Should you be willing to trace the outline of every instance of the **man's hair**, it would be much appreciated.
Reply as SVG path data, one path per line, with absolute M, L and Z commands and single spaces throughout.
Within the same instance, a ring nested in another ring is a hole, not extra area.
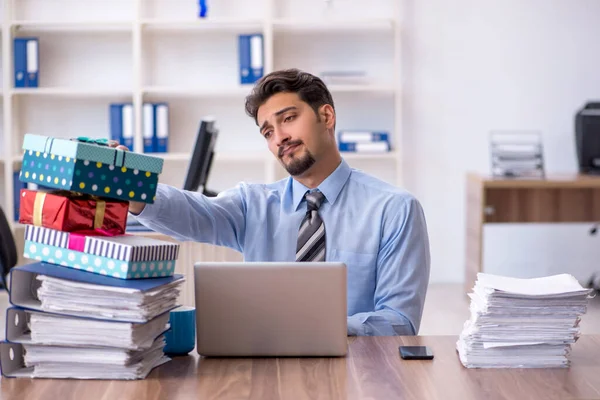
M 323 105 L 328 104 L 335 109 L 333 99 L 331 94 L 322 80 L 318 77 L 306 72 L 301 71 L 297 69 L 287 69 L 273 72 L 265 76 L 258 81 L 250 94 L 246 97 L 245 108 L 247 114 L 253 118 L 258 126 L 257 116 L 259 107 L 265 103 L 270 97 L 278 93 L 297 93 L 300 99 L 308 104 L 314 111 L 318 118 L 318 109 Z

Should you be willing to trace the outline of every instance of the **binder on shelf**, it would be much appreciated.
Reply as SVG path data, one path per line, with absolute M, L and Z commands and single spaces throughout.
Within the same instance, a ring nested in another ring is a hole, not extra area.
M 371 131 L 347 130 L 345 131 L 339 131 L 337 137 L 338 147 L 341 152 L 353 152 L 374 153 L 389 152 L 391 148 L 390 140 L 388 132 L 380 131 Z
M 378 131 L 358 131 L 349 130 L 345 131 L 338 131 L 338 141 L 341 143 L 360 143 L 385 142 L 389 142 L 389 136 L 388 132 Z
M 155 151 L 153 143 L 154 141 L 156 126 L 155 121 L 154 104 L 150 103 L 144 103 L 142 111 L 143 117 L 142 116 L 143 124 L 142 128 L 143 136 L 143 153 L 151 153 Z
M 110 104 L 109 109 L 109 118 L 110 136 L 111 140 L 117 141 L 118 143 L 122 145 L 124 144 L 123 131 L 123 104 L 118 104 Z
M 390 151 L 390 146 L 389 142 L 382 141 L 378 142 L 368 142 L 360 143 L 362 142 L 354 143 L 339 143 L 338 147 L 341 152 L 346 152 L 369 153 L 382 153 Z
M 38 87 L 39 58 L 39 43 L 37 38 L 27 40 L 26 48 L 27 54 L 27 72 L 26 85 L 29 87 Z
M 39 71 L 39 43 L 37 37 L 20 37 L 18 38 L 14 38 L 14 75 L 15 79 L 14 86 L 18 88 L 29 87 L 39 87 L 39 81 L 38 75 Z
M 110 138 L 129 148 L 129 150 L 133 151 L 133 134 L 134 130 L 133 117 L 133 105 L 130 103 L 112 103 L 109 107 L 109 118 Z
M 134 151 L 134 120 L 133 105 L 130 103 L 125 103 L 122 108 L 122 123 L 123 143 L 129 150 Z
M 154 106 L 154 124 L 155 122 L 154 131 L 154 152 L 164 153 L 168 152 L 169 130 L 169 108 L 167 103 L 155 103 Z
M 254 83 L 262 77 L 264 73 L 263 37 L 263 34 L 254 34 L 250 35 L 239 35 L 239 52 L 240 74 L 240 80 L 241 84 L 250 84 Z

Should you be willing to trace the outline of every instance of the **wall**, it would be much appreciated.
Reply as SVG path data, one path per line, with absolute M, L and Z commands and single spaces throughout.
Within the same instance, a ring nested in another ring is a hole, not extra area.
M 600 54 L 597 50 L 597 42 L 600 35 L 600 2 L 596 0 L 516 0 L 494 1 L 457 0 L 450 2 L 443 0 L 404 0 L 403 74 L 405 94 L 403 98 L 405 179 L 406 187 L 422 200 L 428 220 L 432 253 L 431 282 L 462 282 L 464 266 L 464 185 L 466 171 L 488 172 L 489 168 L 487 136 L 491 129 L 524 129 L 541 130 L 544 134 L 547 172 L 575 172 L 577 168 L 573 137 L 573 115 L 587 99 L 600 98 Z M 542 252 L 560 240 L 560 234 L 535 238 L 535 230 L 512 227 L 504 235 L 513 235 L 514 240 L 504 246 L 515 255 Z M 529 235 L 526 246 L 518 235 Z M 486 249 L 496 244 L 486 240 Z

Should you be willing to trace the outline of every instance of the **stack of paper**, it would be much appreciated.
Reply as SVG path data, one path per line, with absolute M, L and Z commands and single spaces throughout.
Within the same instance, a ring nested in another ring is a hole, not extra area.
M 23 345 L 25 352 L 24 360 L 26 367 L 33 367 L 33 377 L 56 378 L 101 379 L 138 379 L 145 376 L 155 367 L 171 360 L 163 354 L 163 349 L 165 342 L 164 336 L 160 335 L 154 342 L 150 348 L 138 351 L 115 348 L 86 348 L 45 346 L 37 345 Z
M 115 347 L 120 349 L 137 350 L 147 349 L 151 347 L 157 337 L 169 329 L 169 314 L 166 313 L 144 324 L 136 323 L 106 321 L 62 316 L 44 313 L 31 312 L 29 323 L 29 329 L 31 337 L 31 343 L 36 344 L 77 347 Z
M 457 348 L 462 365 L 469 368 L 533 368 L 568 367 L 571 346 L 579 337 L 579 318 L 587 311 L 587 302 L 592 289 L 583 288 L 573 276 L 566 274 L 530 279 L 520 279 L 480 273 L 471 295 L 471 318 L 466 322 L 457 344 Z
M 181 281 L 177 280 L 144 292 L 137 289 L 112 286 L 103 286 L 87 283 L 76 282 L 48 276 L 38 275 L 37 279 L 42 282 L 37 291 L 38 298 L 41 302 L 41 308 L 45 311 L 78 316 L 102 318 L 143 323 L 176 307 Z
M 6 342 L 0 342 L 1 374 L 11 377 L 98 379 L 143 379 L 155 367 L 170 360 L 164 355 L 165 333 L 169 328 L 169 311 L 177 307 L 177 298 L 185 278 L 180 275 L 151 279 L 126 280 L 40 262 L 16 267 L 11 270 L 11 288 L 9 301 L 13 306 L 6 310 Z

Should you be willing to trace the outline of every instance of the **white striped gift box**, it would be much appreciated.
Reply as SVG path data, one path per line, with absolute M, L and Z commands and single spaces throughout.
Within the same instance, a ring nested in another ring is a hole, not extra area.
M 123 235 L 111 237 L 97 236 L 84 236 L 73 233 L 59 231 L 43 227 L 28 225 L 25 232 L 25 240 L 62 248 L 80 251 L 90 254 L 122 261 L 137 262 L 177 260 L 179 252 L 179 244 L 150 238 L 131 235 Z

